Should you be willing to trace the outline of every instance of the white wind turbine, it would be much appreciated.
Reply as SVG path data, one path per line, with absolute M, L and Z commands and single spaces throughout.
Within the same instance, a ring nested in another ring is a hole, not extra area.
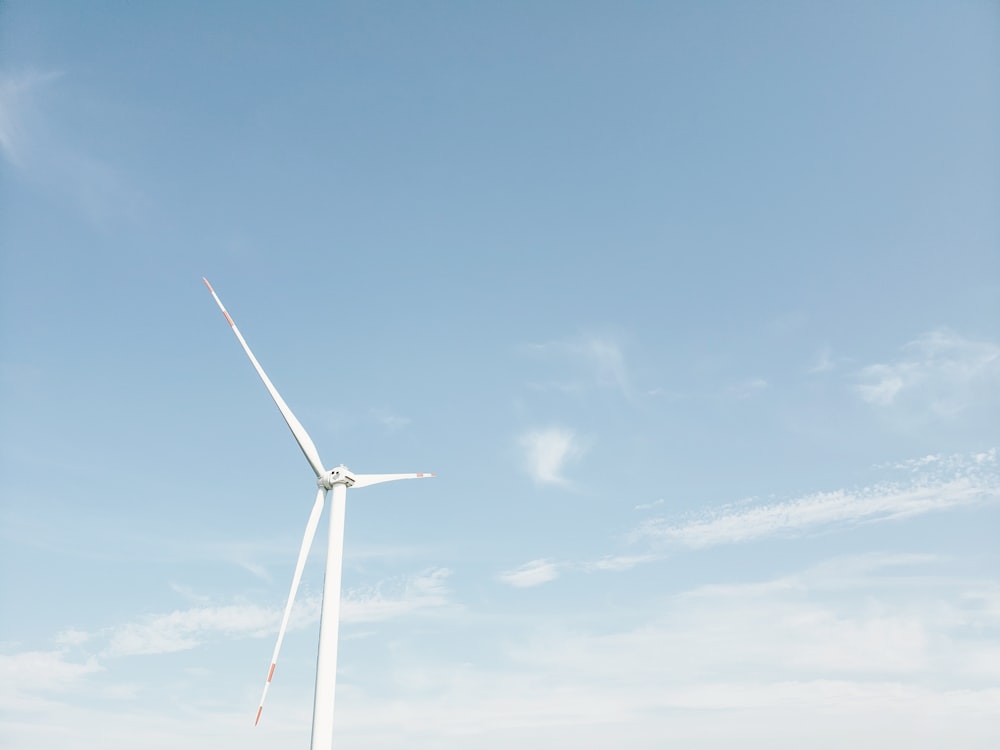
M 346 495 L 348 487 L 359 488 L 393 480 L 432 477 L 433 473 L 353 474 L 343 464 L 331 470 L 325 469 L 313 442 L 266 375 L 232 319 L 208 281 L 202 278 L 281 413 L 317 478 L 318 491 L 305 531 L 265 685 L 254 722 L 255 727 L 259 722 L 265 698 L 273 676 L 278 655 L 286 630 L 297 590 L 328 492 L 332 491 L 329 537 L 322 603 L 311 743 L 311 750 L 329 750 L 332 745 L 344 528 Z

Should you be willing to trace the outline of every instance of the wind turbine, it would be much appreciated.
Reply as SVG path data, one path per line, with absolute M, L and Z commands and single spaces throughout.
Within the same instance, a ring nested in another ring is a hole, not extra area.
M 346 496 L 348 488 L 360 488 L 394 480 L 433 477 L 433 473 L 354 474 L 343 465 L 329 470 L 325 469 L 313 441 L 277 391 L 262 368 L 208 280 L 202 278 L 278 408 L 316 476 L 318 491 L 305 530 L 271 662 L 254 722 L 255 726 L 259 723 L 265 699 L 274 674 L 276 664 L 306 560 L 321 517 L 327 494 L 332 492 L 328 545 L 321 612 L 311 745 L 311 750 L 329 750 L 332 746 L 338 639 L 338 633 Z

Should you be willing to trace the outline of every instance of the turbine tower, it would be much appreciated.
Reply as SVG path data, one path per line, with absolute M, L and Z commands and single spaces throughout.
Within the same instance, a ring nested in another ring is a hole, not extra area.
M 332 492 L 328 545 L 321 612 L 311 745 L 311 750 L 330 750 L 332 743 L 337 660 L 339 615 L 346 497 L 348 488 L 360 488 L 394 480 L 433 477 L 433 473 L 354 474 L 343 465 L 329 470 L 325 469 L 313 441 L 272 384 L 208 280 L 202 278 L 271 396 L 315 474 L 318 487 L 314 504 L 306 526 L 277 639 L 254 724 L 259 723 L 265 699 L 274 674 L 276 664 L 306 560 L 319 523 L 327 495 Z

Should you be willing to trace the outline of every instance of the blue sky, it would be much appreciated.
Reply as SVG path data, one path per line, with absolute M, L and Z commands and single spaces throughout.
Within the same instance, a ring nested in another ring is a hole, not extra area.
M 436 471 L 437 480 L 376 486 L 348 496 L 337 745 L 352 748 L 600 748 L 997 747 L 1000 704 L 1000 508 L 1000 11 L 989 1 L 807 4 L 580 2 L 25 3 L 0 5 L 0 597 L 0 735 L 8 748 L 301 748 L 308 744 L 324 534 L 318 537 L 260 728 L 251 724 L 314 489 L 312 474 L 202 283 L 208 277 L 329 466 L 343 462 L 357 472 Z

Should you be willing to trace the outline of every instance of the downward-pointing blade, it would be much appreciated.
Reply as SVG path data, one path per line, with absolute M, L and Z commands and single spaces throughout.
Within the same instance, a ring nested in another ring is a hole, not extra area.
M 285 634 L 304 567 L 323 509 L 326 491 L 319 488 L 305 531 L 299 553 L 286 606 L 284 612 L 267 677 L 254 723 L 255 727 L 260 719 L 265 699 L 274 674 L 277 659 Z
M 255 357 L 238 328 L 209 282 L 203 277 L 204 282 L 227 320 L 236 336 L 281 413 L 306 458 L 312 467 L 317 477 L 321 476 L 325 471 L 317 450 L 311 438 L 277 391 Z

